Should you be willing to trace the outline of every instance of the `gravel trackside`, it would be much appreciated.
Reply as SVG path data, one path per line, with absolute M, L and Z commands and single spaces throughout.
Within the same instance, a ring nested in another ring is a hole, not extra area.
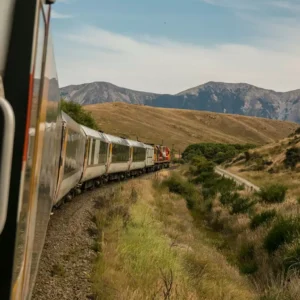
M 85 193 L 75 198 L 70 202 L 65 204 L 59 209 L 55 210 L 51 217 L 48 229 L 44 249 L 41 258 L 37 277 L 32 299 L 35 300 L 88 299 L 94 299 L 90 277 L 93 268 L 94 260 L 97 254 L 91 249 L 94 241 L 92 234 L 95 225 L 92 220 L 94 213 L 95 199 L 114 188 L 113 184 Z

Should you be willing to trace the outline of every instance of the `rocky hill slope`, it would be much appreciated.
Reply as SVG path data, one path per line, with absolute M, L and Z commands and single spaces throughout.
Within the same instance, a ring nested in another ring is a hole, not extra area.
M 141 104 L 145 102 L 157 98 L 158 94 L 142 92 L 132 90 L 116 86 L 110 83 L 104 82 L 95 82 L 78 85 L 72 85 L 64 87 L 60 89 L 62 97 L 67 101 L 71 100 L 82 105 L 86 105 L 99 103 L 110 102 L 122 102 L 134 104 Z

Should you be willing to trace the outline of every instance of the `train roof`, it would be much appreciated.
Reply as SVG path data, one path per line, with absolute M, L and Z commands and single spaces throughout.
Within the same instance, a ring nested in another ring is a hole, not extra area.
M 103 134 L 108 141 L 112 143 L 128 146 L 129 146 L 129 144 L 126 139 L 125 139 L 108 134 L 104 133 Z
M 82 129 L 80 124 L 79 124 L 68 115 L 65 112 L 61 111 L 62 118 L 65 123 L 66 121 L 67 127 L 68 127 L 73 130 L 77 132 L 81 132 L 79 133 L 83 134 L 83 129 Z
M 145 144 L 141 142 L 135 140 L 131 140 L 127 139 L 127 143 L 128 142 L 130 146 L 136 147 L 145 148 Z
M 108 142 L 107 138 L 105 137 L 104 133 L 100 132 L 97 131 L 86 126 L 82 125 L 80 125 L 85 134 L 88 136 L 96 138 L 106 142 Z

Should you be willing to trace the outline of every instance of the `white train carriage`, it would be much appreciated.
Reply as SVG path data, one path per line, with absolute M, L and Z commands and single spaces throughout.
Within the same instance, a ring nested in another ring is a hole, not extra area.
M 130 147 L 130 163 L 129 167 L 130 175 L 135 175 L 139 174 L 147 172 L 146 171 L 146 151 L 145 144 L 142 143 L 138 141 L 130 140 L 126 139 Z
M 146 144 L 144 144 L 144 145 L 146 149 L 146 170 L 149 171 L 154 171 L 155 162 L 154 147 L 150 145 Z
M 82 125 L 80 125 L 86 137 L 86 146 L 84 163 L 83 174 L 81 180 L 81 185 L 83 189 L 91 188 L 95 186 L 99 186 L 105 180 L 105 176 L 107 169 L 107 164 L 109 149 L 109 142 L 103 133 L 94 130 Z
M 125 139 L 108 134 L 104 134 L 105 138 L 109 141 L 109 151 L 107 165 L 107 173 L 109 180 L 122 179 L 129 175 L 130 159 L 130 146 L 126 139 Z
M 85 150 L 86 140 L 86 136 L 81 127 L 81 126 L 65 113 L 62 112 L 63 133 L 62 140 L 62 144 L 61 159 L 57 189 L 54 204 L 56 204 L 65 197 L 70 200 L 79 192 L 76 188 L 79 183 L 82 176 L 83 170 Z

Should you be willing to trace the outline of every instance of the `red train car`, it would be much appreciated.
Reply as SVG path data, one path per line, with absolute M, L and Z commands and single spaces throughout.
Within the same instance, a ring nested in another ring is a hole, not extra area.
M 154 156 L 155 164 L 157 169 L 166 168 L 168 168 L 170 163 L 171 157 L 170 152 L 170 148 L 166 147 L 168 146 L 159 145 L 155 145 L 154 148 L 155 149 Z

